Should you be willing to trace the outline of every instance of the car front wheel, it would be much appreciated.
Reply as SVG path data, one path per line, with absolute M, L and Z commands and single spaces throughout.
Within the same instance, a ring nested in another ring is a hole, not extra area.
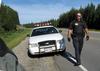
M 65 53 L 66 51 L 66 47 L 62 52 L 61 50 L 61 54 Z
M 29 49 L 27 53 L 29 57 L 32 57 L 32 55 L 29 51 Z

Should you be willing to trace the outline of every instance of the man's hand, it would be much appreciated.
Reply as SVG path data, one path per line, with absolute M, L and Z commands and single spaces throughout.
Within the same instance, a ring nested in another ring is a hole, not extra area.
M 88 42 L 89 38 L 89 35 L 88 28 L 85 29 L 86 35 L 86 39 Z
M 87 42 L 89 40 L 89 36 L 87 34 L 86 38 Z
M 72 31 L 71 29 L 68 29 L 68 32 L 67 39 L 69 43 L 71 41 L 71 37 Z
M 72 39 L 68 37 L 67 39 L 69 43 L 71 40 Z

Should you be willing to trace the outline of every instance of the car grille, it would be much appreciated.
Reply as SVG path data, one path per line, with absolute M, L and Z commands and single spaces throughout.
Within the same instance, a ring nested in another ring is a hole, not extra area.
M 38 43 L 40 47 L 44 46 L 55 45 L 56 42 L 53 40 L 49 40 L 51 41 L 46 41 L 40 42 Z

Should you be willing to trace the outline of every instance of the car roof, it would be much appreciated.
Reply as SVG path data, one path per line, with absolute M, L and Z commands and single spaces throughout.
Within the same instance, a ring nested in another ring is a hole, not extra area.
M 32 29 L 34 30 L 35 29 L 42 28 L 51 27 L 55 27 L 53 26 L 39 26 L 41 27 L 36 27 Z

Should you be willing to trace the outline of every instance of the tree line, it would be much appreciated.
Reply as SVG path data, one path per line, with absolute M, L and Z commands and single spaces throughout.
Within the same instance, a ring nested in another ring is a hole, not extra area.
M 82 17 L 83 19 L 87 24 L 88 28 L 93 29 L 100 29 L 100 5 L 99 3 L 96 7 L 92 2 L 91 4 L 89 4 L 84 8 L 80 7 L 80 9 L 77 9 L 73 8 L 69 11 L 60 15 L 59 19 L 55 20 L 53 19 L 50 21 L 55 25 L 53 26 L 64 28 L 68 28 L 68 27 L 72 20 L 73 21 L 75 18 L 75 16 L 77 12 L 81 12 L 82 13 Z
M 9 31 L 16 30 L 16 26 L 19 25 L 20 25 L 18 14 L 17 12 L 8 6 L 3 4 L 1 4 L 0 11 L 0 31 Z

